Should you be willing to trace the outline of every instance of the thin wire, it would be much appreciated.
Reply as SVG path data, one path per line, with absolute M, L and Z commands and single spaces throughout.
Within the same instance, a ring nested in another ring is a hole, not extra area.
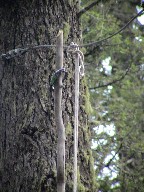
M 44 44 L 46 45 L 38 45 L 32 46 L 25 48 L 19 48 L 12 50 L 11 50 L 5 54 L 1 54 L 0 57 L 0 59 L 5 60 L 13 58 L 17 56 L 19 56 L 23 54 L 24 53 L 28 52 L 30 50 L 42 48 L 49 48 L 56 47 L 56 45 L 50 45 Z M 144 12 L 144 7 L 140 12 L 127 22 L 128 23 L 124 25 L 121 29 L 109 36 L 100 40 L 85 44 L 81 45 L 78 45 L 79 48 L 84 47 L 88 47 L 93 46 L 97 44 L 102 43 L 104 41 L 106 41 L 111 38 L 122 32 L 129 24 L 139 16 L 143 14 Z M 63 47 L 67 49 L 70 46 L 64 45 Z M 19 49 L 23 50 L 22 53 L 16 51 L 19 51 Z

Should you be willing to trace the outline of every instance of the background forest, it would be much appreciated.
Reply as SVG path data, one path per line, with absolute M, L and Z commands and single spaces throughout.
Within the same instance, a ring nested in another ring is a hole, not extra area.
M 140 1 L 136 0 L 135 1 L 129 0 L 126 1 L 122 0 L 92 1 L 82 0 L 81 5 L 82 10 L 80 14 L 82 26 L 83 43 L 98 41 L 95 45 L 87 48 L 85 51 L 85 61 L 86 75 L 90 92 L 90 97 L 92 109 L 89 118 L 91 129 L 93 133 L 92 138 L 92 146 L 95 163 L 95 167 L 99 188 L 99 192 L 144 192 L 144 107 L 144 89 L 143 91 L 144 76 L 144 18 L 138 17 L 127 25 L 128 22 L 142 9 Z M 121 31 L 120 32 L 113 36 L 117 31 Z M 109 37 L 112 36 L 112 37 L 106 40 L 105 38 Z M 90 5 L 95 5 L 90 7 Z

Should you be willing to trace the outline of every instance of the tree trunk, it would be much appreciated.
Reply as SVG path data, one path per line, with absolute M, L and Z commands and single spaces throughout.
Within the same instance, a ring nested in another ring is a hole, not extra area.
M 55 57 L 56 51 L 54 47 L 52 48 L 42 48 L 31 50 L 20 56 L 5 60 L 0 60 L 0 159 L 0 191 L 5 192 L 56 192 L 56 174 L 57 142 L 57 132 L 55 124 L 54 109 L 54 94 L 50 87 L 50 82 L 51 76 L 56 69 L 55 62 Z M 31 45 L 52 44 L 56 44 L 56 36 L 59 30 L 67 27 L 68 31 L 68 39 L 65 39 L 65 43 L 68 44 L 72 41 L 77 42 L 80 37 L 79 23 L 77 19 L 78 7 L 78 3 L 76 0 L 65 2 L 62 0 L 39 0 L 31 1 L 27 0 L 23 1 L 15 1 L 3 0 L 0 5 L 0 52 L 5 53 L 12 49 L 28 47 Z M 63 118 L 66 129 L 66 192 L 72 191 L 73 169 L 73 134 L 74 120 L 73 116 L 74 110 L 74 68 L 73 59 L 69 60 L 65 52 L 64 57 L 64 66 L 68 72 L 68 76 L 64 83 L 62 107 L 63 109 Z M 85 83 L 82 79 L 80 88 L 81 94 L 80 102 L 79 143 L 79 181 L 78 185 L 79 191 L 96 191 L 94 188 L 94 179 L 92 157 L 90 147 L 90 132 L 87 123 L 87 117 L 85 104 L 86 100 L 84 96 L 86 91 Z

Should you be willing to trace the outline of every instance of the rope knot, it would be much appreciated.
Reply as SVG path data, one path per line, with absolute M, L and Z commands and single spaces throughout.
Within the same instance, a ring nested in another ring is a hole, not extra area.
M 77 44 L 73 42 L 71 42 L 67 50 L 68 53 L 74 54 L 78 54 L 79 58 L 79 72 L 81 76 L 84 76 L 84 53 L 83 55 L 82 51 L 79 50 L 79 48 L 78 44 Z

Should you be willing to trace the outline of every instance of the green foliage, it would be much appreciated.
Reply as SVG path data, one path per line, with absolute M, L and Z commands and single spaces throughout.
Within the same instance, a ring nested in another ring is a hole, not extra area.
M 90 119 L 92 124 L 92 128 L 95 127 L 93 135 L 93 141 L 97 144 L 93 151 L 93 155 L 95 159 L 96 168 L 96 172 L 99 178 L 100 191 L 111 192 L 124 192 L 122 191 L 132 192 L 136 191 L 141 192 L 143 191 L 143 186 L 144 164 L 143 166 L 144 152 L 144 98 L 143 88 L 144 74 L 144 58 L 143 54 L 144 46 L 144 42 L 143 33 L 138 23 L 133 22 L 121 33 L 106 41 L 99 43 L 95 46 L 87 48 L 85 53 L 86 73 L 88 85 L 90 89 L 90 97 L 92 108 L 90 115 Z M 136 10 L 135 5 L 130 3 L 130 1 L 125 1 L 117 3 L 111 0 L 106 3 L 100 3 L 85 13 L 81 18 L 82 24 L 83 42 L 86 43 L 103 39 L 116 32 L 129 21 Z M 103 176 L 103 170 L 104 168 L 111 168 L 117 172 L 116 177 Z M 100 127 L 106 129 L 108 126 L 113 127 L 114 131 L 113 136 L 107 131 L 99 131 Z M 93 2 L 84 0 L 83 0 L 81 6 L 85 7 Z M 105 158 L 111 155 L 107 162 Z M 105 65 L 109 58 L 106 68 Z M 109 167 L 106 164 L 110 162 Z M 113 158 L 111 162 L 109 161 Z

